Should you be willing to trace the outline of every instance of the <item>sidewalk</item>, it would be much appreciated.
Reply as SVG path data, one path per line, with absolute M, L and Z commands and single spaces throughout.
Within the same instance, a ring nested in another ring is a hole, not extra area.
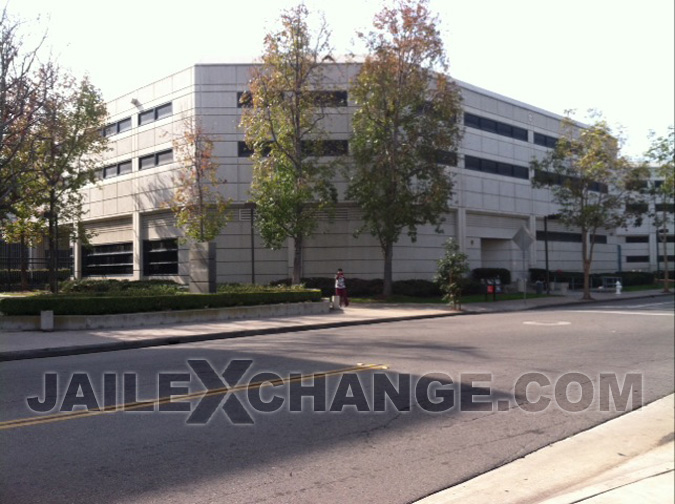
M 549 446 L 490 472 L 421 500 L 419 504 L 448 504 L 519 503 L 570 504 L 580 502 L 592 504 L 625 503 L 672 503 L 675 490 L 673 476 L 675 445 L 673 441 L 673 394 L 599 426 Z M 594 302 L 581 301 L 579 293 L 553 297 L 467 304 L 460 313 L 442 305 L 387 304 L 353 304 L 343 311 L 337 310 L 325 315 L 316 315 L 149 327 L 133 329 L 48 332 L 33 331 L 0 333 L 0 362 L 5 361 L 88 353 L 286 332 L 410 320 L 540 309 L 551 307 L 609 303 L 621 299 L 667 300 L 669 296 L 655 290 L 616 294 L 608 292 L 593 292 Z
M 121 350 L 202 341 L 306 330 L 322 329 L 407 320 L 516 311 L 589 303 L 581 300 L 581 293 L 571 293 L 566 296 L 557 296 L 520 300 L 473 303 L 462 306 L 463 311 L 459 312 L 439 304 L 352 304 L 348 309 L 332 311 L 328 314 L 169 325 L 119 329 L 42 332 L 36 331 L 0 332 L 0 362 L 5 361 Z M 611 293 L 594 293 L 595 303 L 609 302 L 614 300 L 650 298 L 663 295 L 659 290 L 622 293 L 618 295 Z
M 674 476 L 675 445 L 673 441 L 674 407 L 674 395 L 671 395 L 591 429 L 541 449 L 522 458 L 463 483 L 420 500 L 416 504 L 482 504 L 486 503 L 517 504 L 533 503 L 544 504 L 571 504 L 581 502 L 591 504 L 628 504 L 645 503 L 662 504 L 674 502 L 675 489 Z

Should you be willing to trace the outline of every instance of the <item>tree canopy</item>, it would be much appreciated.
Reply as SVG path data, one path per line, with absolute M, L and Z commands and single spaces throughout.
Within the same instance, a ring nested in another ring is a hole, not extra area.
M 337 192 L 332 182 L 335 172 L 335 157 L 330 160 L 324 156 L 332 153 L 327 149 L 326 134 L 322 122 L 327 104 L 316 91 L 324 91 L 324 59 L 330 55 L 329 32 L 324 21 L 315 33 L 310 30 L 307 20 L 309 13 L 304 4 L 282 13 L 280 30 L 265 37 L 262 63 L 254 73 L 250 82 L 250 94 L 243 97 L 246 101 L 240 124 L 245 131 L 246 144 L 252 149 L 253 175 L 250 192 L 252 201 L 256 207 L 256 225 L 267 246 L 279 249 L 288 238 L 292 239 L 294 248 L 293 283 L 299 283 L 302 275 L 302 254 L 305 240 L 316 231 L 320 212 L 331 209 L 337 200 Z
M 31 176 L 27 168 L 26 157 L 31 154 L 32 141 L 36 138 L 32 133 L 39 119 L 39 114 L 45 103 L 49 89 L 47 83 L 40 79 L 38 53 L 45 37 L 41 39 L 32 47 L 26 47 L 24 40 L 26 28 L 24 21 L 12 17 L 5 6 L 0 14 L 0 222 L 10 214 L 14 214 L 16 210 L 15 205 L 19 203 L 24 193 L 25 180 Z
M 544 158 L 531 162 L 535 172 L 532 182 L 535 187 L 548 187 L 551 191 L 553 202 L 559 205 L 559 220 L 566 227 L 580 230 L 582 242 L 582 258 L 584 277 L 584 299 L 590 299 L 590 273 L 598 231 L 626 227 L 642 214 L 639 186 L 649 176 L 643 166 L 634 164 L 620 154 L 620 140 L 614 137 L 608 124 L 597 112 L 591 112 L 592 125 L 585 127 L 573 120 L 569 114 L 561 123 L 560 136 L 555 147 Z
M 219 191 L 218 186 L 225 182 L 217 178 L 218 165 L 213 158 L 213 141 L 204 129 L 203 125 L 190 119 L 184 119 L 182 134 L 173 142 L 178 159 L 183 165 L 174 180 L 175 186 L 174 194 L 169 206 L 174 214 L 177 226 L 183 229 L 187 239 L 197 242 L 208 242 L 214 240 L 228 221 L 227 209 L 230 203 Z
M 373 31 L 361 35 L 369 52 L 353 85 L 351 92 L 358 108 L 352 119 L 353 132 L 352 147 L 354 162 L 347 196 L 358 204 L 363 212 L 364 224 L 356 233 L 368 232 L 378 239 L 384 258 L 384 295 L 391 295 L 393 270 L 393 247 L 404 230 L 415 241 L 418 226 L 426 224 L 435 225 L 438 231 L 449 208 L 453 187 L 451 174 L 444 164 L 456 165 L 456 151 L 462 134 L 458 121 L 461 114 L 459 89 L 444 73 L 448 67 L 441 37 L 438 28 L 438 18 L 430 12 L 427 1 L 399 0 L 393 8 L 386 7 L 374 17 Z

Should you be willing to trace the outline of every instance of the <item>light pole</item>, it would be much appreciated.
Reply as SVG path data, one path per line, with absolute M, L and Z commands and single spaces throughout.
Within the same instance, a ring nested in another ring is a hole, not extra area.
M 668 284 L 669 280 L 667 248 L 667 242 L 668 228 L 663 227 L 665 228 L 657 229 L 657 272 L 659 271 L 659 267 L 660 263 L 659 258 L 659 245 L 663 244 L 663 248 L 662 252 L 663 254 L 664 272 L 663 277 L 664 287 L 663 292 L 670 292 Z
M 560 215 L 558 214 L 551 214 L 544 216 L 544 231 L 545 253 L 545 271 L 546 287 L 546 291 L 547 295 L 550 295 L 550 287 L 549 264 L 548 241 L 548 220 L 557 220 Z

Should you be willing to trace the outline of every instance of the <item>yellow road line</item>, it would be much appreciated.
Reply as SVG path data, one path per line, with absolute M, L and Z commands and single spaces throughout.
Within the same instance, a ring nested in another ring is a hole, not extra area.
M 359 372 L 371 370 L 387 369 L 387 366 L 380 364 L 358 364 L 353 367 L 316 373 L 290 378 L 281 378 L 276 380 L 257 382 L 239 385 L 231 388 L 225 387 L 181 395 L 159 398 L 155 400 L 133 402 L 101 409 L 83 410 L 33 417 L 23 418 L 0 422 L 0 430 L 31 426 L 54 422 L 94 416 L 151 407 L 154 411 L 159 405 L 205 397 L 258 389 L 265 386 L 275 386 L 289 383 L 306 381 L 310 379 L 321 379 L 349 372 Z

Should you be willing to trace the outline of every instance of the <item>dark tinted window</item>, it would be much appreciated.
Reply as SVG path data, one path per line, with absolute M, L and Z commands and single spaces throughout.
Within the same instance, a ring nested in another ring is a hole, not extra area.
M 150 110 L 139 113 L 139 125 L 144 125 L 154 121 L 154 109 Z
M 635 236 L 626 236 L 625 241 L 627 243 L 648 243 L 650 238 L 646 235 L 637 235 Z

